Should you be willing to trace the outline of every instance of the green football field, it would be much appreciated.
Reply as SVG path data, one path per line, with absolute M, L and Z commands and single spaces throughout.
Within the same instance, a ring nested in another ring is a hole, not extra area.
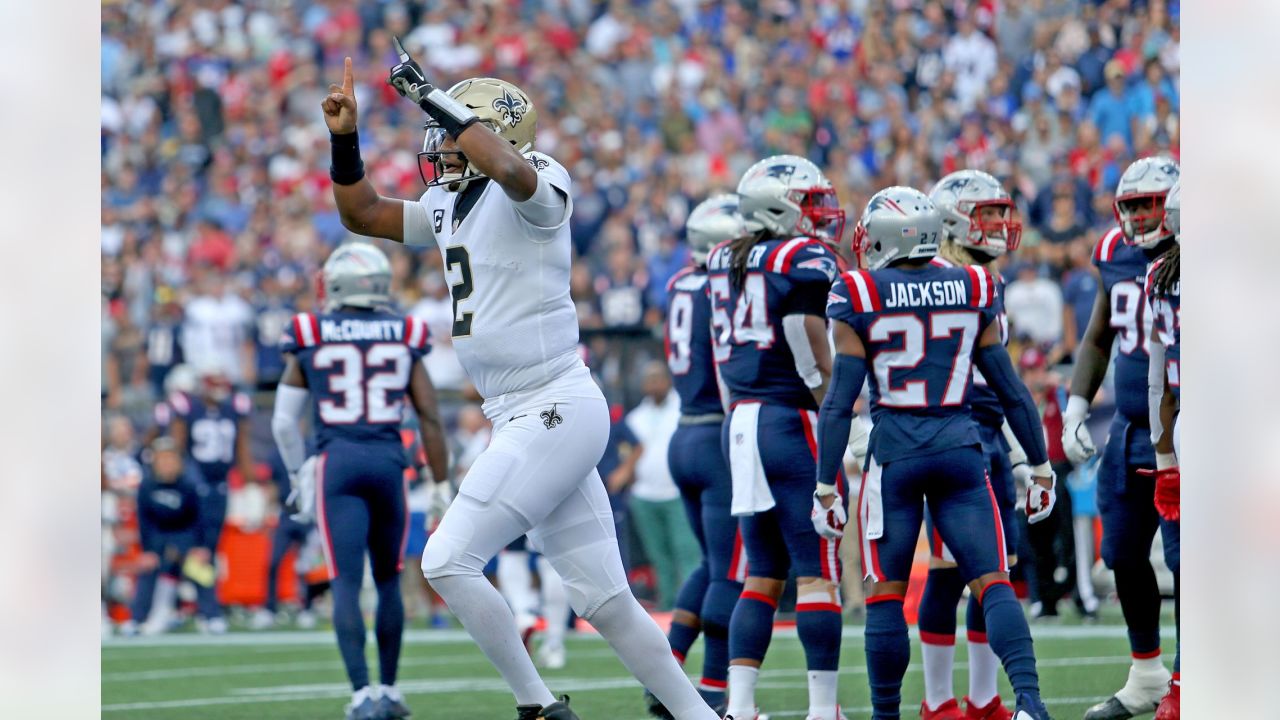
M 109 639 L 102 648 L 102 709 L 104 718 L 314 719 L 339 718 L 350 694 L 331 631 L 234 633 L 216 638 L 181 633 L 160 638 Z M 500 678 L 461 630 L 409 630 L 403 650 L 399 684 L 417 718 L 512 720 L 514 703 Z M 1110 607 L 1103 625 L 1033 625 L 1043 695 L 1054 718 L 1080 718 L 1087 707 L 1118 689 L 1127 675 L 1128 655 L 1124 629 L 1117 622 L 1118 609 Z M 568 667 L 543 673 L 553 693 L 570 693 L 574 709 L 586 720 L 639 720 L 645 717 L 639 687 L 599 636 L 570 634 Z M 804 718 L 808 701 L 802 650 L 792 630 L 777 631 L 761 676 L 758 695 L 761 710 L 776 718 Z M 870 716 L 861 624 L 845 625 L 839 698 L 850 719 Z M 903 691 L 903 717 L 916 717 L 922 694 L 922 673 L 913 629 L 913 655 Z M 960 697 L 967 687 L 962 617 L 954 685 Z M 1166 658 L 1173 658 L 1172 615 L 1166 611 L 1164 625 Z M 695 674 L 701 660 L 700 643 L 695 645 L 687 666 Z M 377 677 L 372 637 L 367 647 L 373 677 Z M 1009 686 L 1001 677 L 1001 694 L 1009 702 Z

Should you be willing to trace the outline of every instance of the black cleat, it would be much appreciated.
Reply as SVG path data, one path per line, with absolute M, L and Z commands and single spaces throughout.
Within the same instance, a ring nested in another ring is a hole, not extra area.
M 400 720 L 411 717 L 411 712 L 402 699 L 393 699 L 384 694 L 379 697 L 376 707 L 380 720 Z
M 644 699 L 647 711 L 651 716 L 660 720 L 675 720 L 673 715 L 669 712 L 658 698 L 650 691 L 647 688 L 644 692 Z
M 1084 715 L 1084 720 L 1127 720 L 1136 716 L 1134 712 L 1128 709 L 1115 695 L 1089 708 Z M 1139 713 L 1143 714 L 1153 712 L 1155 708 L 1154 706 Z
M 358 705 L 354 704 L 347 705 L 345 709 L 345 720 L 381 720 L 382 716 L 379 714 L 376 701 L 371 697 L 366 696 Z
M 560 699 L 545 707 L 534 704 L 517 706 L 517 720 L 581 720 L 569 706 L 569 696 L 563 694 Z

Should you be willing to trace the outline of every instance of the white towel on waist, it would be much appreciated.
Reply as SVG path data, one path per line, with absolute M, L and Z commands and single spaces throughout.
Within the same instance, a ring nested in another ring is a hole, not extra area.
M 878 540 L 883 536 L 884 528 L 884 522 L 881 489 L 882 470 L 873 456 L 868 456 L 869 467 L 864 476 L 859 511 L 865 539 L 870 540 Z
M 776 504 L 767 481 L 758 446 L 758 426 L 760 403 L 745 403 L 733 408 L 730 421 L 729 458 L 733 487 L 731 514 L 735 516 L 748 515 L 772 509 Z

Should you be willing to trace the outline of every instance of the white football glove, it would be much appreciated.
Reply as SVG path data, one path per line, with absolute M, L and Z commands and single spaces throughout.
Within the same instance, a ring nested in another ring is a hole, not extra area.
M 843 499 L 838 490 L 832 495 L 819 495 L 816 490 L 813 496 L 813 506 L 811 512 L 811 518 L 815 531 L 822 537 L 829 539 L 837 539 L 843 537 L 843 528 L 848 521 Z M 834 501 L 829 508 L 823 506 L 822 501 L 823 497 L 833 497 Z
M 1072 395 L 1063 414 L 1063 421 L 1064 425 L 1062 441 L 1064 451 L 1070 461 L 1077 466 L 1082 465 L 1097 452 L 1088 428 L 1084 424 L 1088 416 L 1088 401 L 1079 396 Z
M 313 521 L 315 516 L 316 494 L 316 474 L 318 462 L 318 456 L 313 455 L 305 460 L 298 472 L 290 475 L 291 490 L 285 502 L 285 508 L 296 522 L 307 524 Z
M 428 508 L 425 521 L 428 532 L 437 527 L 454 498 L 455 494 L 451 482 L 447 481 L 433 482 L 428 486 Z
M 860 471 L 865 467 L 865 462 L 868 451 L 870 430 L 859 418 L 854 417 L 851 423 L 848 444 L 848 451 L 853 454 L 857 465 Z
M 1056 474 L 1045 464 L 1036 468 L 1028 468 L 1028 474 L 1031 478 L 1026 486 L 1026 501 L 1025 510 L 1030 524 L 1038 523 L 1050 515 L 1056 503 Z M 1035 482 L 1035 478 L 1044 478 L 1049 477 L 1052 485 L 1047 488 Z

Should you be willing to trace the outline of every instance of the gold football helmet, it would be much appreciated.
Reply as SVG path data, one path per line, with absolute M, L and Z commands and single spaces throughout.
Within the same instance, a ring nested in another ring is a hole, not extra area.
M 448 90 L 447 94 L 470 109 L 489 128 L 512 144 L 521 155 L 532 149 L 536 135 L 537 112 L 528 96 L 514 84 L 497 78 L 471 78 L 458 83 Z M 470 167 L 464 154 L 459 149 L 441 150 L 449 139 L 443 127 L 432 119 L 425 124 L 426 133 L 422 150 L 419 154 L 419 170 L 427 187 L 445 185 L 449 191 L 461 191 L 472 179 L 483 175 Z

